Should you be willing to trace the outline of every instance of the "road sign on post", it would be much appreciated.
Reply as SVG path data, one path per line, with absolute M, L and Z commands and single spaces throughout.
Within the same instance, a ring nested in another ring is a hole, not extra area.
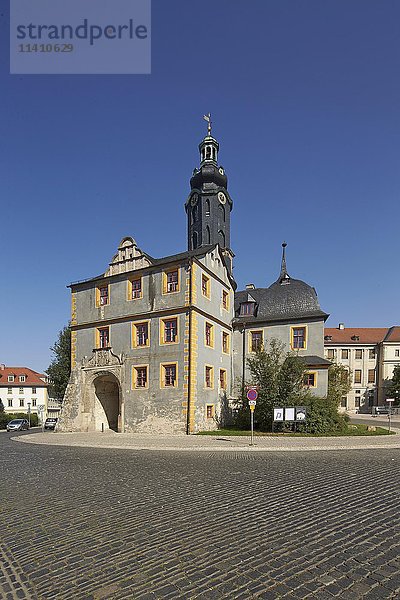
M 247 398 L 249 401 L 256 401 L 258 397 L 258 393 L 256 389 L 252 388 L 247 391 Z
M 254 426 L 254 411 L 256 406 L 258 395 L 257 389 L 254 387 L 252 387 L 248 389 L 247 394 L 247 398 L 249 402 L 250 413 L 251 419 L 251 444 L 249 445 L 253 446 Z

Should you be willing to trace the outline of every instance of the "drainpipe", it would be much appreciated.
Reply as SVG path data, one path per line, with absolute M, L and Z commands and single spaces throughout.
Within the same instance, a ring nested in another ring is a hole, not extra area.
M 191 394 L 191 375 L 192 353 L 191 343 L 192 333 L 192 267 L 192 259 L 190 259 L 188 264 L 189 276 L 189 304 L 188 311 L 189 317 L 188 340 L 189 347 L 188 358 L 188 382 L 187 405 L 187 413 L 186 434 L 190 436 L 190 423 L 191 401 L 192 401 Z

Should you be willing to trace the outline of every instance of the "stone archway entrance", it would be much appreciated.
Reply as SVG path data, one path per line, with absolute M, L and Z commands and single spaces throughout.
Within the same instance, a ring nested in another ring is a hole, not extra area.
M 104 429 L 108 428 L 117 432 L 121 432 L 121 402 L 119 385 L 118 380 L 111 372 L 97 377 L 93 382 L 95 398 L 94 412 L 95 426 L 95 430 L 102 430 L 104 423 Z

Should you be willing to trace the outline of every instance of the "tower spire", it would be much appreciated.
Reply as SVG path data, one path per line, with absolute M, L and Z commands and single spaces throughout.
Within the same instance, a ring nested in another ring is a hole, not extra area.
M 281 268 L 279 280 L 280 283 L 285 283 L 289 282 L 290 278 L 290 277 L 287 272 L 286 259 L 286 251 L 287 243 L 283 241 L 282 246 L 282 253 Z

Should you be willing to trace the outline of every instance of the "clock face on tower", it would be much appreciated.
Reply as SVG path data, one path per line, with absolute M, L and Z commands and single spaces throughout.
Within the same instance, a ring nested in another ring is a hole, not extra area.
M 198 200 L 198 194 L 196 193 L 194 193 L 191 198 L 191 204 L 192 206 L 196 205 L 196 204 Z
M 223 192 L 219 192 L 218 195 L 218 199 L 221 204 L 225 204 L 226 202 L 226 197 L 224 193 Z

